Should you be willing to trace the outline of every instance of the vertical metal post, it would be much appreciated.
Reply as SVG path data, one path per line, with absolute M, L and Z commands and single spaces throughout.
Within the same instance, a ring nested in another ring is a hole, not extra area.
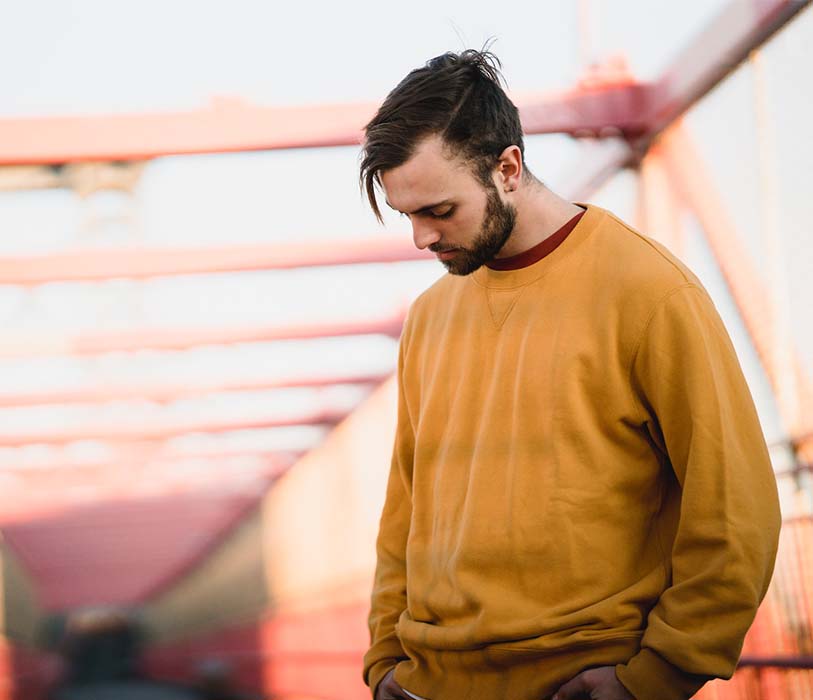
M 655 144 L 650 149 L 640 164 L 638 171 L 638 201 L 636 226 L 644 233 L 660 242 L 681 259 L 685 256 L 685 235 L 682 223 L 682 205 L 669 181 L 669 177 L 660 148 Z
M 754 50 L 750 55 L 754 89 L 760 188 L 761 241 L 766 265 L 767 293 L 774 311 L 771 315 L 768 331 L 771 335 L 770 356 L 771 370 L 776 379 L 775 389 L 779 402 L 784 408 L 784 419 L 792 436 L 801 433 L 799 398 L 794 373 L 791 328 L 791 298 L 788 282 L 788 269 L 782 236 L 781 213 L 779 198 L 778 171 L 774 138 L 775 132 L 770 113 L 768 88 L 760 50 Z

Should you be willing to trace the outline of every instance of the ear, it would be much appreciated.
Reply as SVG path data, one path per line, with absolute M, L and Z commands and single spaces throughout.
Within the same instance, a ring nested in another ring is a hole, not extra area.
M 523 172 L 522 154 L 519 147 L 515 145 L 511 145 L 504 149 L 504 151 L 500 154 L 496 172 L 497 176 L 497 186 L 501 188 L 505 192 L 512 192 L 517 190 L 521 180 Z

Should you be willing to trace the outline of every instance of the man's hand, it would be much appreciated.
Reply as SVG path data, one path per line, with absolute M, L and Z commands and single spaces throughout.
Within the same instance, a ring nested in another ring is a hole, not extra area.
M 589 669 L 582 672 L 566 683 L 554 694 L 552 700 L 636 700 L 617 679 L 614 666 Z
M 395 669 L 393 667 L 384 677 L 377 687 L 375 695 L 375 700 L 411 700 L 396 682 L 393 677 Z

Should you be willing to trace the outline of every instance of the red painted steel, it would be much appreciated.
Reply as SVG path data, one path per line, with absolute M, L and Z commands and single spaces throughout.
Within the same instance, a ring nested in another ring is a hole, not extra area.
M 343 146 L 356 146 L 361 142 L 362 128 L 379 106 L 374 103 L 324 105 L 309 107 L 260 107 L 237 101 L 216 101 L 214 106 L 202 110 L 179 113 L 68 117 L 7 118 L 0 120 L 0 165 L 49 164 L 90 161 L 143 160 L 166 155 Z M 624 84 L 579 89 L 550 96 L 541 95 L 517 99 L 526 134 L 555 133 L 600 134 L 607 126 L 638 133 L 645 127 L 640 118 L 649 99 L 650 85 Z
M 0 120 L 0 164 L 28 164 L 120 160 L 142 160 L 162 155 L 353 145 L 359 143 L 361 127 L 375 111 L 376 104 L 352 104 L 309 107 L 256 107 L 237 100 L 215 100 L 210 107 L 194 112 L 130 115 L 107 115 L 103 117 L 17 118 Z
M 772 700 L 813 697 L 813 601 L 813 516 L 788 519 L 783 524 L 775 573 L 766 597 L 746 638 L 738 670 L 730 682 L 716 681 L 709 684 L 696 696 L 696 700 L 733 700 L 756 697 Z
M 257 500 L 257 496 L 175 494 L 152 499 L 108 501 L 58 512 L 27 521 L 7 524 L 3 528 L 5 539 L 37 582 L 43 606 L 53 610 L 100 604 L 130 605 L 137 602 L 164 579 L 173 575 L 206 552 L 211 542 L 241 520 Z
M 64 676 L 64 669 L 61 659 L 52 654 L 20 646 L 0 636 L 0 700 L 47 700 L 53 687 Z
M 180 249 L 176 248 L 93 250 L 70 251 L 49 255 L 0 258 L 0 284 L 32 286 L 57 281 L 67 282 L 96 281 L 119 278 L 144 279 L 165 276 L 290 269 L 305 267 L 398 262 L 435 259 L 433 254 L 416 249 L 408 238 L 349 239 L 281 244 Z
M 367 646 L 367 602 L 328 606 L 312 612 L 274 614 L 249 626 L 229 627 L 174 643 L 153 646 L 148 652 L 143 669 L 154 679 L 187 682 L 195 681 L 203 659 L 218 661 L 231 670 L 234 688 L 277 698 L 321 698 L 328 700 L 350 698 L 367 699 L 370 693 L 360 679 L 361 658 Z M 805 671 L 813 668 L 811 656 L 799 655 L 776 656 L 760 655 L 743 657 L 732 681 L 713 681 L 696 695 L 697 700 L 736 700 L 747 697 L 762 697 L 768 700 L 785 700 L 796 697 L 804 689 L 813 691 L 813 675 Z M 757 630 L 752 629 L 746 642 L 746 648 Z
M 641 163 L 638 172 L 638 192 L 636 218 L 636 228 L 655 238 L 679 258 L 684 260 L 685 248 L 685 237 L 681 218 L 684 212 L 681 202 L 669 180 L 657 141 Z
M 750 667 L 761 668 L 773 668 L 796 669 L 813 670 L 813 655 L 800 655 L 787 657 L 777 656 L 755 657 L 748 656 L 740 658 L 739 667 L 742 668 Z
M 163 449 L 154 454 L 149 447 L 145 450 L 132 449 L 124 450 L 109 461 L 90 465 L 77 465 L 69 463 L 54 463 L 52 468 L 3 469 L 3 487 L 0 491 L 0 528 L 9 524 L 43 519 L 66 510 L 85 507 L 89 502 L 128 500 L 155 497 L 156 493 L 183 496 L 219 495 L 229 498 L 234 494 L 260 493 L 297 461 L 304 453 L 291 451 L 261 452 L 225 452 L 193 455 L 165 453 Z M 179 473 L 172 465 L 180 461 L 194 462 L 195 470 L 187 469 Z M 254 463 L 249 469 L 242 463 L 233 460 L 249 456 Z M 234 473 L 234 466 L 240 467 L 239 474 Z
M 662 139 L 661 146 L 667 168 L 674 188 L 698 218 L 743 319 L 754 346 L 774 390 L 780 412 L 787 422 L 796 413 L 794 408 L 783 404 L 778 390 L 779 378 L 775 376 L 771 359 L 774 350 L 771 332 L 775 311 L 771 306 L 771 298 L 750 257 L 744 249 L 700 154 L 685 129 L 677 125 Z M 806 372 L 802 357 L 796 351 L 794 359 L 795 380 L 800 399 L 799 414 L 807 423 L 795 427 L 799 432 L 797 450 L 811 449 L 813 439 L 805 436 L 813 427 L 813 382 Z
M 212 434 L 248 430 L 258 430 L 305 425 L 318 425 L 333 426 L 340 422 L 347 415 L 345 411 L 320 411 L 312 414 L 251 421 L 229 421 L 167 425 L 163 422 L 153 425 L 133 424 L 129 425 L 88 427 L 56 433 L 0 434 L 0 447 L 19 447 L 27 445 L 61 445 L 81 441 L 92 441 L 119 442 L 164 441 L 177 436 L 199 433 Z
M 390 316 L 377 319 L 331 323 L 224 329 L 198 329 L 192 328 L 184 330 L 147 328 L 114 332 L 85 333 L 72 337 L 56 336 L 44 337 L 32 336 L 18 340 L 10 339 L 0 343 L 0 358 L 36 357 L 70 355 L 84 356 L 118 352 L 134 352 L 144 350 L 184 350 L 199 346 L 214 345 L 229 345 L 287 340 L 300 340 L 361 335 L 385 335 L 394 338 L 399 337 L 405 314 L 403 310 Z
M 274 614 L 252 625 L 225 628 L 214 633 L 170 644 L 156 645 L 148 651 L 144 667 L 149 676 L 156 680 L 191 682 L 198 676 L 202 659 L 218 660 L 231 669 L 235 688 L 245 692 L 261 692 L 270 697 L 289 698 L 317 698 L 343 700 L 369 700 L 369 689 L 363 684 L 360 673 L 362 658 L 368 642 L 366 622 L 368 607 L 367 602 L 355 602 L 308 612 L 283 612 Z
M 518 105 L 524 132 L 529 135 L 558 133 L 581 137 L 602 138 L 623 135 L 634 138 L 649 131 L 648 117 L 658 93 L 658 86 L 648 83 L 637 83 L 631 80 L 625 82 L 602 85 L 580 86 L 573 90 L 549 96 L 543 99 Z
M 54 482 L 59 476 L 69 472 L 84 474 L 90 482 L 96 483 L 101 480 L 106 470 L 113 471 L 120 469 L 132 470 L 138 464 L 157 462 L 164 466 L 181 461 L 222 461 L 253 457 L 266 460 L 271 466 L 301 456 L 303 452 L 289 449 L 263 450 L 161 451 L 156 456 L 150 447 L 145 450 L 135 447 L 124 446 L 111 457 L 94 461 L 69 460 L 63 457 L 50 459 L 45 463 L 29 464 L 25 466 L 11 464 L 3 467 L 3 474 L 18 476 L 29 482 L 32 488 L 38 488 Z
M 708 93 L 745 60 L 753 50 L 758 48 L 809 4 L 811 0 L 732 0 L 676 57 L 658 82 L 658 95 L 647 116 L 649 134 L 659 133 Z
M 292 388 L 318 388 L 341 385 L 377 385 L 390 376 L 390 372 L 378 374 L 358 375 L 296 377 L 263 381 L 237 382 L 223 381 L 197 385 L 100 386 L 71 390 L 6 394 L 0 393 L 0 408 L 42 405 L 103 403 L 107 402 L 137 400 L 165 403 L 220 393 L 269 391 Z
M 214 635 L 203 635 L 169 644 L 153 644 L 146 651 L 142 667 L 146 676 L 152 680 L 187 684 L 197 682 L 207 664 L 215 662 L 226 668 L 230 686 L 234 689 L 254 694 L 260 693 L 264 683 L 264 666 L 266 662 L 263 658 L 260 626 L 256 624 L 219 629 Z

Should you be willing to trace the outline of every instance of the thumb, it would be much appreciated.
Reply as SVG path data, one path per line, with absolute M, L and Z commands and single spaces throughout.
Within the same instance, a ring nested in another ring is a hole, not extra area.
M 559 688 L 551 700 L 577 700 L 590 692 L 591 689 L 588 685 L 582 672 Z

